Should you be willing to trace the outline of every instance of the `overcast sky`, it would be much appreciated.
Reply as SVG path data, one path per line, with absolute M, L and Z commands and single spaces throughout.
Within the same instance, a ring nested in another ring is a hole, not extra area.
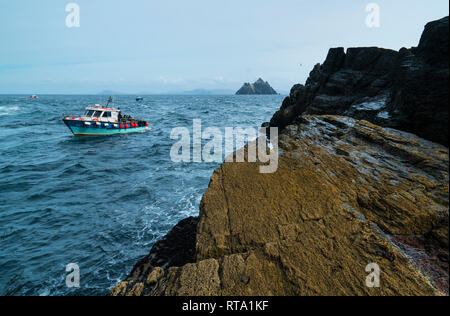
M 260 77 L 270 82 L 278 91 L 288 91 L 293 84 L 304 82 L 315 63 L 323 62 L 330 47 L 378 46 L 395 49 L 417 45 L 425 23 L 448 15 L 448 0 L 388 0 L 372 1 L 350 0 L 276 0 L 130 0 L 126 1 L 106 0 L 2 0 L 0 6 L 0 93 L 96 93 L 107 90 L 129 93 L 162 93 L 200 88 L 237 90 L 244 82 L 253 81 Z M 80 28 L 66 27 L 66 5 L 72 1 L 80 6 Z M 376 2 L 380 8 L 380 28 L 366 27 L 366 4 Z

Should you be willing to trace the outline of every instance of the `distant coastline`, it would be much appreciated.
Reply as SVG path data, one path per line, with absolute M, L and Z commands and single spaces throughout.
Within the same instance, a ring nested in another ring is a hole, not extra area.
M 110 93 L 106 93 L 102 92 L 98 93 L 36 93 L 36 95 L 41 96 L 53 96 L 57 95 L 64 96 L 76 95 L 85 96 L 129 96 L 133 97 L 140 96 L 195 96 L 235 96 L 235 93 L 231 90 L 224 90 L 221 94 L 220 90 L 203 90 L 192 90 L 176 92 L 165 92 L 155 93 L 123 93 L 111 91 Z M 22 96 L 27 97 L 31 94 L 21 93 L 0 93 L 0 95 L 5 96 Z M 289 95 L 290 92 L 282 91 L 277 94 L 280 95 Z M 244 94 L 240 96 L 245 96 Z

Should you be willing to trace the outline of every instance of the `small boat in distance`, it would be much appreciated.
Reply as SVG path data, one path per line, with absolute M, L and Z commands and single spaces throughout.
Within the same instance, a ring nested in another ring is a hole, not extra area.
M 28 99 L 38 99 L 38 96 L 36 95 L 32 95 L 28 97 L 30 98 Z
M 149 129 L 149 123 L 143 120 L 135 119 L 128 115 L 122 115 L 120 109 L 112 108 L 109 107 L 109 103 L 112 102 L 112 98 L 110 97 L 105 107 L 97 104 L 86 108 L 86 112 L 82 116 L 78 116 L 71 114 L 63 114 L 63 121 L 75 136 L 97 136 L 106 135 L 125 134 L 144 131 Z
M 142 97 L 136 97 L 136 101 L 138 101 L 139 102 L 144 100 L 144 98 Z

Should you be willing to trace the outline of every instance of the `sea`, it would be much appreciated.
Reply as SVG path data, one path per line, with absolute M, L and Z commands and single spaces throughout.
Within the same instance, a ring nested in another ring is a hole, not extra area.
M 173 128 L 185 127 L 192 131 L 194 119 L 200 119 L 203 127 L 251 127 L 258 128 L 263 122 L 268 121 L 281 104 L 284 96 L 181 96 L 158 95 L 144 96 L 143 102 L 136 102 L 136 96 L 115 96 L 113 105 L 125 113 L 150 122 L 150 130 L 142 133 L 92 137 L 74 137 L 62 121 L 63 113 L 83 114 L 87 106 L 106 103 L 108 96 L 90 95 L 40 95 L 38 99 L 30 99 L 24 95 L 0 95 L 0 295 L 13 296 L 106 295 L 113 286 L 125 278 L 139 259 L 148 254 L 154 243 L 168 232 L 183 218 L 197 215 L 201 199 L 208 186 L 210 175 L 221 163 L 173 162 L 169 153 L 176 140 L 170 138 Z M 65 281 L 74 270 L 66 270 L 73 263 L 79 268 L 79 287 Z

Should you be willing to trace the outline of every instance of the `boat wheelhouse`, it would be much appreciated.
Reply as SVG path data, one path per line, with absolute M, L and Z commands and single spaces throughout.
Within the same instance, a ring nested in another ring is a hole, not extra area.
M 70 114 L 63 114 L 63 121 L 75 136 L 94 136 L 105 135 L 124 134 L 136 132 L 141 132 L 149 129 L 149 123 L 142 120 L 135 119 L 128 115 L 122 115 L 120 109 L 105 107 L 98 105 L 86 108 L 86 112 L 81 116 L 77 116 Z

